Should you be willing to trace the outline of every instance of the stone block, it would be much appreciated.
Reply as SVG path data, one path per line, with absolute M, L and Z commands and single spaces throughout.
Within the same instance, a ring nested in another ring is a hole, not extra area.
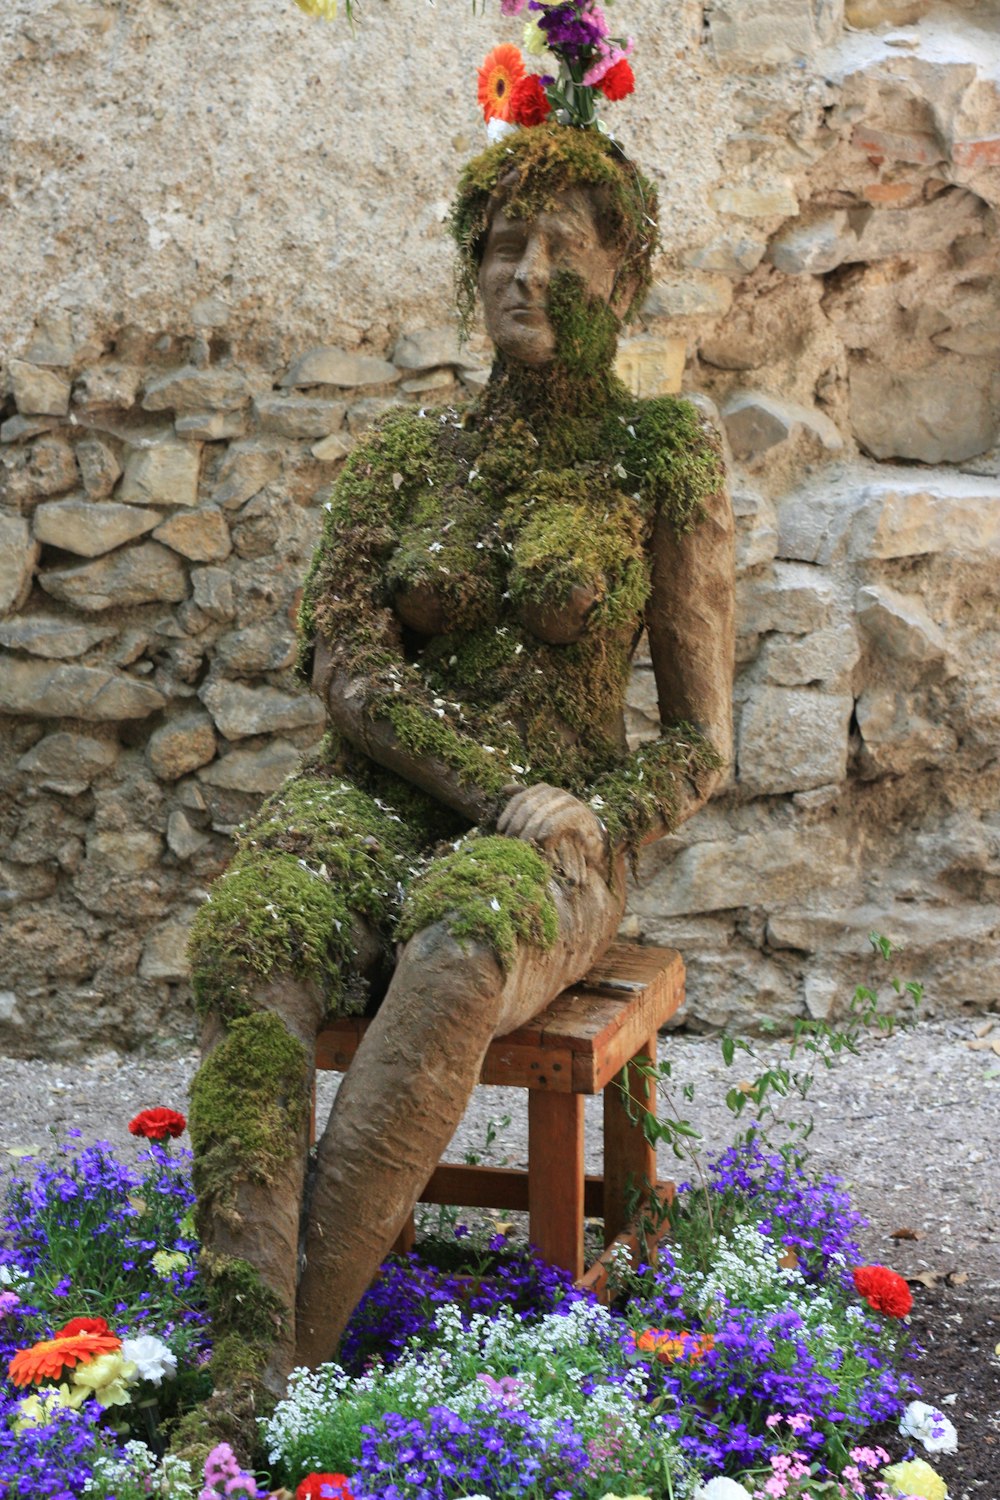
M 849 623 L 845 622 L 806 634 L 790 637 L 777 634 L 769 636 L 762 644 L 758 659 L 760 675 L 768 682 L 787 687 L 823 686 L 827 691 L 847 691 L 850 683 L 850 674 L 860 658 L 860 648 L 855 631 Z
M 923 369 L 909 370 L 873 359 L 855 358 L 850 361 L 849 396 L 850 419 L 855 438 L 866 451 L 879 460 L 895 458 L 914 460 L 929 464 L 958 463 L 989 450 L 997 441 L 999 394 L 993 369 L 988 363 L 974 364 L 959 356 L 944 356 Z
M 693 843 L 672 856 L 658 844 L 644 859 L 644 868 L 650 872 L 630 898 L 630 907 L 642 918 L 659 919 L 691 913 L 705 913 L 763 906 L 778 907 L 790 901 L 800 901 L 813 891 L 825 891 L 851 883 L 859 854 L 849 846 L 847 833 L 825 826 L 803 829 L 768 825 L 752 831 Z
M 125 411 L 135 404 L 143 378 L 142 370 L 134 366 L 125 364 L 96 365 L 83 371 L 74 387 L 73 398 L 74 404 L 84 408 L 97 408 L 106 407 Z
M 237 411 L 204 411 L 186 412 L 176 417 L 173 430 L 179 438 L 218 441 L 244 436 L 247 424 L 245 413 L 241 409 Z
M 654 282 L 643 304 L 642 313 L 645 318 L 670 318 L 696 316 L 712 317 L 724 315 L 732 305 L 733 290 L 731 281 L 720 275 L 711 275 L 672 278 Z
M 216 659 L 227 672 L 241 675 L 282 670 L 290 666 L 295 659 L 296 639 L 293 633 L 277 622 L 249 626 L 221 637 L 216 644 Z
M 74 733 L 59 732 L 47 735 L 18 760 L 18 768 L 30 774 L 42 789 L 72 796 L 86 790 L 96 778 L 116 764 L 120 751 L 117 743 Z
M 683 253 L 683 263 L 693 269 L 718 273 L 739 281 L 757 267 L 763 258 L 767 248 L 767 242 L 763 235 L 734 230 L 724 230 L 703 246 Z
M 145 980 L 177 983 L 187 980 L 191 972 L 187 957 L 187 945 L 194 913 L 164 923 L 152 931 L 145 940 L 139 964 L 139 976 Z
M 281 381 L 282 386 L 299 388 L 320 385 L 330 385 L 346 388 L 391 384 L 400 379 L 401 371 L 393 364 L 381 359 L 350 352 L 331 346 L 321 346 L 308 351 L 296 360 Z M 317 433 L 305 435 L 321 436 Z
M 150 767 L 158 778 L 165 781 L 174 781 L 186 774 L 204 766 L 214 758 L 218 746 L 212 719 L 204 712 L 194 711 L 172 719 L 155 731 L 148 741 L 146 754 Z
M 250 687 L 240 684 L 216 680 L 206 684 L 199 690 L 199 696 L 211 713 L 218 728 L 227 739 L 236 740 L 253 735 L 274 733 L 281 730 L 309 727 L 320 728 L 324 722 L 324 711 L 318 699 L 308 693 L 290 694 L 270 686 Z
M 636 397 L 645 399 L 661 395 L 678 393 L 681 389 L 685 361 L 686 341 L 682 338 L 646 334 L 625 340 L 619 344 L 615 372 Z
M 124 476 L 119 493 L 119 500 L 127 504 L 182 506 L 192 507 L 197 505 L 201 446 L 197 443 L 178 442 L 167 440 L 148 447 L 126 449 Z
M 468 349 L 460 345 L 457 330 L 453 327 L 447 326 L 431 329 L 415 330 L 401 335 L 392 352 L 392 363 L 402 371 L 421 372 L 443 366 L 462 367 L 473 367 L 479 363 L 478 358 L 469 354 Z
M 193 366 L 187 366 L 148 382 L 141 406 L 147 411 L 184 410 L 230 412 L 239 410 L 248 405 L 252 394 L 250 382 L 241 371 L 226 369 L 200 369 Z
M 849 724 L 854 705 L 851 694 L 830 694 L 807 688 L 766 687 L 745 704 L 741 718 L 738 751 L 738 780 L 745 789 L 762 796 L 808 789 L 842 781 L 846 775 Z
M 197 510 L 177 513 L 158 526 L 154 532 L 154 539 L 165 544 L 189 559 L 201 562 L 215 562 L 224 560 L 232 550 L 232 543 L 228 526 L 221 510 L 216 507 L 205 507 Z
M 854 28 L 868 28 L 887 24 L 893 26 L 905 26 L 920 20 L 930 10 L 931 0 L 845 0 L 845 20 Z
M 147 829 L 136 828 L 124 830 L 114 829 L 96 829 L 91 827 L 86 840 L 88 867 L 102 867 L 103 871 L 132 875 L 151 869 L 158 864 L 162 850 L 162 841 L 159 835 Z
M 397 409 L 399 405 L 398 399 L 391 397 L 367 397 L 351 405 L 347 414 L 347 425 L 351 434 L 357 434 L 366 431 L 384 415 L 391 410 Z
M 58 425 L 58 419 L 50 417 L 27 417 L 17 414 L 0 424 L 0 443 L 18 443 L 51 430 Z
M 356 441 L 350 434 L 342 433 L 334 433 L 315 444 L 310 451 L 312 456 L 322 462 L 336 462 L 346 457 L 356 445 Z
M 83 655 L 95 646 L 117 635 L 117 627 L 78 623 L 65 616 L 29 615 L 0 622 L 0 645 L 12 650 L 27 652 L 36 656 L 53 659 L 71 659 Z
M 0 513 L 0 614 L 7 614 L 20 608 L 26 601 L 31 590 L 34 571 L 40 552 L 40 547 L 32 537 L 29 523 L 19 516 Z
M 145 718 L 163 708 L 166 700 L 159 691 L 138 679 L 110 669 L 63 663 L 56 665 L 41 661 L 26 661 L 0 658 L 0 709 L 37 718 L 71 718 L 92 721 Z
M 777 269 L 789 275 L 823 275 L 847 261 L 859 259 L 857 236 L 850 225 L 846 211 L 835 211 L 824 214 L 805 223 L 791 225 L 780 231 L 770 242 L 766 258 Z
M 236 510 L 279 476 L 281 469 L 281 455 L 273 449 L 260 447 L 256 444 L 232 446 L 221 466 L 218 484 L 212 496 L 213 503 L 225 510 Z
M 261 431 L 294 439 L 312 439 L 324 437 L 342 427 L 346 413 L 345 402 L 293 395 L 287 396 L 271 395 L 257 398 L 254 402 L 254 409 Z
M 844 0 L 714 0 L 707 14 L 709 40 L 715 60 L 725 68 L 741 69 L 753 64 L 778 65 L 812 57 L 818 49 L 834 40 L 842 24 Z
M 285 741 L 275 740 L 257 750 L 233 750 L 199 772 L 199 779 L 209 785 L 224 789 L 261 794 L 276 791 L 299 767 L 303 752 Z
M 780 179 L 770 183 L 757 183 L 736 184 L 715 190 L 711 195 L 711 202 L 718 212 L 736 217 L 753 219 L 778 217 L 785 218 L 797 215 L 799 211 L 799 203 L 790 179 Z
M 803 435 L 817 441 L 830 453 L 843 448 L 843 439 L 834 423 L 819 410 L 757 392 L 742 392 L 730 399 L 723 408 L 722 418 L 734 457 L 749 464 L 762 460 L 776 448 Z
M 942 660 L 947 653 L 947 642 L 944 632 L 928 613 L 921 600 L 916 595 L 904 595 L 884 584 L 864 586 L 857 592 L 856 609 L 860 626 L 870 641 L 881 651 L 899 661 L 921 666 L 926 666 Z
M 34 512 L 34 532 L 38 541 L 87 557 L 98 557 L 153 529 L 162 516 L 157 512 L 144 510 L 110 501 L 98 502 L 71 498 L 41 503 Z
M 455 384 L 456 376 L 455 371 L 449 367 L 444 367 L 437 369 L 433 369 L 412 378 L 405 379 L 401 382 L 400 389 L 408 395 L 421 395 L 433 391 L 440 391 Z
M 187 598 L 188 585 L 186 572 L 176 553 L 156 542 L 147 542 L 108 554 L 84 566 L 49 570 L 38 575 L 40 584 L 51 595 L 77 608 L 95 612 L 114 607 L 124 607 L 160 601 L 175 603 Z
M 65 309 L 55 308 L 39 315 L 26 354 L 26 359 L 32 363 L 60 368 L 69 367 L 78 361 L 80 356 L 73 336 L 71 315 Z
M 70 381 L 62 374 L 14 358 L 9 364 L 8 371 L 9 385 L 19 412 L 26 416 L 46 415 L 53 416 L 64 416 L 68 414 L 71 389 Z
M 863 692 L 855 708 L 858 727 L 862 740 L 861 769 L 864 776 L 872 778 L 890 774 L 897 775 L 938 765 L 957 750 L 958 738 L 951 726 L 945 723 L 931 723 L 919 712 L 918 703 L 914 696 L 898 692 L 891 688 L 874 688 Z
M 821 569 L 800 562 L 775 562 L 771 576 L 741 580 L 737 583 L 738 627 L 741 633 L 760 634 L 775 632 L 792 635 L 804 635 L 821 630 L 829 624 L 834 602 L 834 592 L 830 580 Z
M 79 474 L 72 446 L 58 434 L 42 436 L 27 449 L 20 449 L 4 454 L 0 462 L 0 503 L 14 509 L 32 507 L 38 500 L 64 493 L 79 484 Z
M 856 243 L 855 254 L 845 258 L 873 261 L 905 255 L 924 254 L 948 249 L 956 239 L 981 233 L 984 226 L 985 205 L 975 194 L 955 189 L 940 194 L 929 203 L 907 208 L 867 208 L 852 210 L 848 216 Z
M 192 826 L 185 813 L 181 809 L 176 809 L 169 814 L 167 824 L 167 841 L 169 849 L 182 862 L 194 857 L 210 844 L 210 839 Z
M 232 619 L 235 614 L 235 598 L 232 575 L 222 568 L 207 566 L 192 570 L 193 604 L 210 619 L 220 621 Z
M 851 552 L 858 558 L 884 559 L 939 554 L 949 554 L 976 558 L 1000 552 L 1000 486 L 997 482 L 958 475 L 936 476 L 930 481 L 896 479 L 868 489 L 864 506 L 856 512 L 851 530 Z
M 110 496 L 123 471 L 113 450 L 98 438 L 91 436 L 80 441 L 76 447 L 76 455 L 86 492 L 91 499 L 103 499 Z

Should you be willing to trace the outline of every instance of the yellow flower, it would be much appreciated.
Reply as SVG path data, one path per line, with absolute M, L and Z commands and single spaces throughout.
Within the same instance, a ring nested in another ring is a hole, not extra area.
M 152 1265 L 158 1276 L 167 1280 L 175 1270 L 183 1270 L 189 1263 L 189 1258 L 184 1252 L 160 1250 L 154 1253 L 151 1258 Z
M 327 20 L 334 20 L 337 10 L 337 0 L 295 0 L 298 7 L 306 14 L 312 17 L 320 17 Z
M 67 1409 L 78 1409 L 86 1395 L 84 1392 L 78 1401 L 65 1384 L 58 1387 L 46 1387 L 22 1399 L 18 1404 L 16 1417 L 12 1423 L 13 1430 L 17 1435 L 28 1429 L 46 1425 L 51 1422 L 56 1411 Z
M 894 1495 L 906 1497 L 916 1497 L 920 1500 L 947 1500 L 947 1485 L 934 1469 L 922 1459 L 918 1458 L 891 1466 L 882 1472 Z
M 548 45 L 546 35 L 533 15 L 525 24 L 523 34 L 522 43 L 524 50 L 531 55 L 539 55 L 546 51 Z
M 134 1362 L 125 1360 L 122 1354 L 115 1352 L 101 1355 L 74 1370 L 70 1393 L 83 1389 L 84 1395 L 92 1392 L 101 1407 L 127 1404 L 131 1397 L 126 1385 L 137 1378 L 137 1367 Z

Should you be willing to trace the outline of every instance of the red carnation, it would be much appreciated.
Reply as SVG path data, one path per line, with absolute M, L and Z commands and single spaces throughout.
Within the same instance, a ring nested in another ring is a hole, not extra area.
M 295 1500 L 353 1500 L 346 1475 L 338 1473 L 319 1473 L 313 1472 L 305 1477 L 299 1484 L 295 1493 Z
M 186 1127 L 186 1119 L 184 1115 L 174 1110 L 163 1107 L 142 1110 L 128 1124 L 129 1133 L 156 1141 L 164 1140 L 167 1136 L 176 1138 L 182 1134 Z
M 910 1312 L 913 1302 L 912 1295 L 906 1281 L 899 1274 L 884 1266 L 874 1265 L 853 1268 L 854 1284 L 859 1294 L 873 1309 L 891 1317 L 902 1318 Z
M 53 1336 L 55 1339 L 72 1337 L 79 1334 L 86 1333 L 104 1336 L 110 1335 L 111 1331 L 108 1324 L 104 1318 L 77 1317 L 70 1320 L 60 1328 L 55 1331 Z
M 523 127 L 531 127 L 544 123 L 551 112 L 551 107 L 538 75 L 530 74 L 524 77 L 514 86 L 511 96 L 510 114 L 512 122 Z
M 612 102 L 617 101 L 632 93 L 635 87 L 634 73 L 630 64 L 626 58 L 620 58 L 605 74 L 598 85 L 602 93 Z

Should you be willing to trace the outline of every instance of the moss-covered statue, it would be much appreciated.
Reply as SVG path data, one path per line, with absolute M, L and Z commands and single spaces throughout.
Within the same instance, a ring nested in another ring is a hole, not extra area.
M 247 1376 L 277 1392 L 291 1366 L 331 1358 L 346 1321 L 455 1130 L 491 1039 L 520 1025 L 586 972 L 614 936 L 623 912 L 625 857 L 694 813 L 710 794 L 731 747 L 732 524 L 714 431 L 680 398 L 634 399 L 613 374 L 617 330 L 646 289 L 655 235 L 654 189 L 598 131 L 545 125 L 515 132 L 466 168 L 453 217 L 466 310 L 478 285 L 497 355 L 488 387 L 473 408 L 394 411 L 354 451 L 335 489 L 302 606 L 303 660 L 332 725 L 321 756 L 264 805 L 196 920 L 192 968 L 207 1041 L 191 1104 L 200 1222 L 218 1337 L 217 1383 Z M 307 1171 L 315 1035 L 332 1016 L 376 1011 Z M 647 628 L 664 723 L 661 738 L 629 753 L 622 722 L 630 658 Z

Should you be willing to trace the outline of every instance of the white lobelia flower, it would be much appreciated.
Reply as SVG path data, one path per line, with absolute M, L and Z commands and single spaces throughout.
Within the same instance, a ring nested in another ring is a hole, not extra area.
M 691 1500 L 752 1500 L 750 1493 L 739 1483 L 727 1477 L 719 1476 L 711 1479 L 694 1492 Z
M 901 1435 L 912 1438 L 920 1442 L 926 1451 L 950 1454 L 957 1452 L 957 1434 L 955 1426 L 941 1411 L 924 1402 L 913 1401 L 906 1407 L 898 1429 Z
M 164 1377 L 172 1378 L 176 1375 L 177 1367 L 176 1357 L 167 1345 L 154 1335 L 145 1334 L 136 1338 L 122 1340 L 122 1354 L 125 1360 L 133 1362 L 137 1366 L 138 1378 L 149 1380 L 154 1386 L 159 1386 Z

